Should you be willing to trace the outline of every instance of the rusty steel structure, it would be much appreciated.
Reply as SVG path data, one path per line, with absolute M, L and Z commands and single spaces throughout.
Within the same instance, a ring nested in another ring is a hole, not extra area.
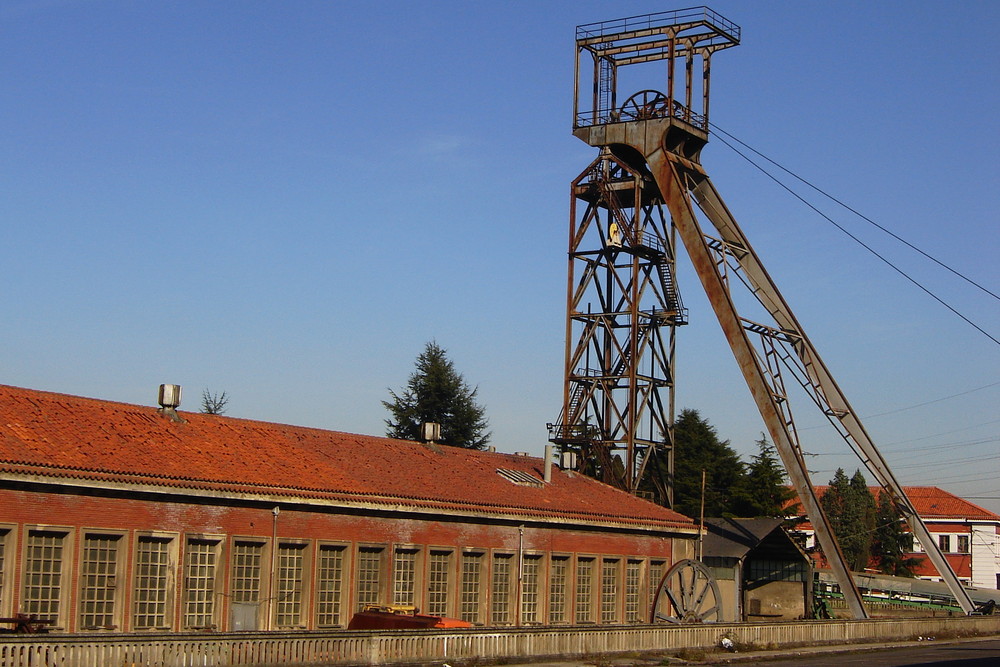
M 655 182 L 605 149 L 572 184 L 567 317 L 567 339 L 576 341 L 567 347 L 564 410 L 557 424 L 550 425 L 550 441 L 577 451 L 584 470 L 610 484 L 637 494 L 645 471 L 668 471 L 666 475 L 653 474 L 656 490 L 648 490 L 671 503 L 669 477 L 672 472 L 672 432 L 674 345 L 676 328 L 687 321 L 674 278 L 674 229 Z
M 672 472 L 674 334 L 687 319 L 674 278 L 674 239 L 679 238 L 701 283 L 791 481 L 815 530 L 816 536 L 855 618 L 867 618 L 867 612 L 811 483 L 792 414 L 790 389 L 796 386 L 820 410 L 892 498 L 961 607 L 969 614 L 975 608 L 914 508 L 708 176 L 699 156 L 709 137 L 710 64 L 714 53 L 740 44 L 740 28 L 705 6 L 586 25 L 577 27 L 573 134 L 599 151 L 598 157 L 572 184 L 567 322 L 563 409 L 557 424 L 550 424 L 550 440 L 580 457 L 578 467 L 634 493 L 651 461 L 663 456 Z M 750 301 L 756 319 L 743 316 L 736 305 Z

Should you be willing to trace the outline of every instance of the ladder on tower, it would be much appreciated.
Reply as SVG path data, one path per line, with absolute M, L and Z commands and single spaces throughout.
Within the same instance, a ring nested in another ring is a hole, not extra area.
M 616 363 L 611 372 L 611 377 L 620 377 L 624 372 L 632 357 L 632 346 L 628 344 L 621 348 L 621 352 Z
M 599 65 L 598 102 L 598 107 L 597 112 L 601 117 L 605 121 L 610 119 L 610 115 L 613 111 L 614 103 L 613 96 L 615 88 L 614 76 L 615 74 L 615 68 L 611 59 L 605 57 L 600 59 Z
M 677 325 L 687 324 L 687 313 L 681 301 L 680 293 L 677 289 L 670 264 L 665 261 L 665 256 L 662 252 L 660 258 L 655 263 L 666 308 L 665 316 L 673 323 Z
M 578 380 L 573 380 L 568 400 L 565 409 L 560 415 L 557 423 L 550 426 L 550 441 L 562 445 L 582 445 L 590 442 L 593 427 L 583 420 L 582 410 L 587 392 L 586 384 Z

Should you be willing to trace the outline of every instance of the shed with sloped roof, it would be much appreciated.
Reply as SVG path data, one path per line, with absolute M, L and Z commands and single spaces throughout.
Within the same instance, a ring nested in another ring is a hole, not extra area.
M 783 528 L 783 520 L 775 518 L 742 519 L 738 518 L 712 518 L 705 520 L 705 534 L 703 538 L 703 561 L 716 578 L 720 591 L 723 611 L 722 620 L 730 622 L 792 620 L 809 617 L 812 605 L 812 576 L 811 559 Z

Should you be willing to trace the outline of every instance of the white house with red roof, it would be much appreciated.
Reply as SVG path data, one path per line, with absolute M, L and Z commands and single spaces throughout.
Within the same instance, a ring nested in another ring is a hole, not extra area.
M 904 486 L 905 492 L 961 582 L 965 585 L 977 588 L 1000 589 L 1000 516 L 956 495 L 934 486 Z M 920 559 L 914 573 L 920 578 L 933 581 L 941 581 L 941 577 L 932 563 L 926 557 L 919 543 L 914 540 L 914 552 L 906 555 Z M 806 547 L 813 548 L 815 543 L 811 524 L 807 520 L 797 528 L 808 536 Z M 828 487 L 816 486 L 817 495 L 822 496 Z M 876 495 L 882 491 L 877 487 L 870 487 L 872 494 Z
M 693 557 L 696 528 L 691 519 L 536 457 L 478 451 L 212 415 L 118 403 L 0 385 L 0 619 L 18 613 L 35 614 L 57 630 L 71 632 L 148 632 L 343 628 L 364 605 L 401 605 L 479 625 L 502 626 L 646 623 L 660 577 L 674 562 Z
M 1000 589 L 1000 516 L 940 488 L 939 487 L 903 487 L 953 569 L 964 584 L 974 587 Z M 921 579 L 940 580 L 937 571 L 925 557 L 915 572 Z M 923 552 L 919 543 L 915 542 L 916 556 Z

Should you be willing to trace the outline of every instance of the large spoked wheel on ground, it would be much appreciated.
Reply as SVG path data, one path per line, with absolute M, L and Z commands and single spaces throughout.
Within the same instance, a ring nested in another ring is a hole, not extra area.
M 621 109 L 620 116 L 622 120 L 641 120 L 659 117 L 668 116 L 667 106 L 668 100 L 664 94 L 655 90 L 643 90 L 633 95 L 626 100 Z
M 721 599 L 717 584 L 710 571 L 700 562 L 688 559 L 679 561 L 665 574 L 658 587 L 653 604 L 651 618 L 653 623 L 709 623 L 720 621 Z

